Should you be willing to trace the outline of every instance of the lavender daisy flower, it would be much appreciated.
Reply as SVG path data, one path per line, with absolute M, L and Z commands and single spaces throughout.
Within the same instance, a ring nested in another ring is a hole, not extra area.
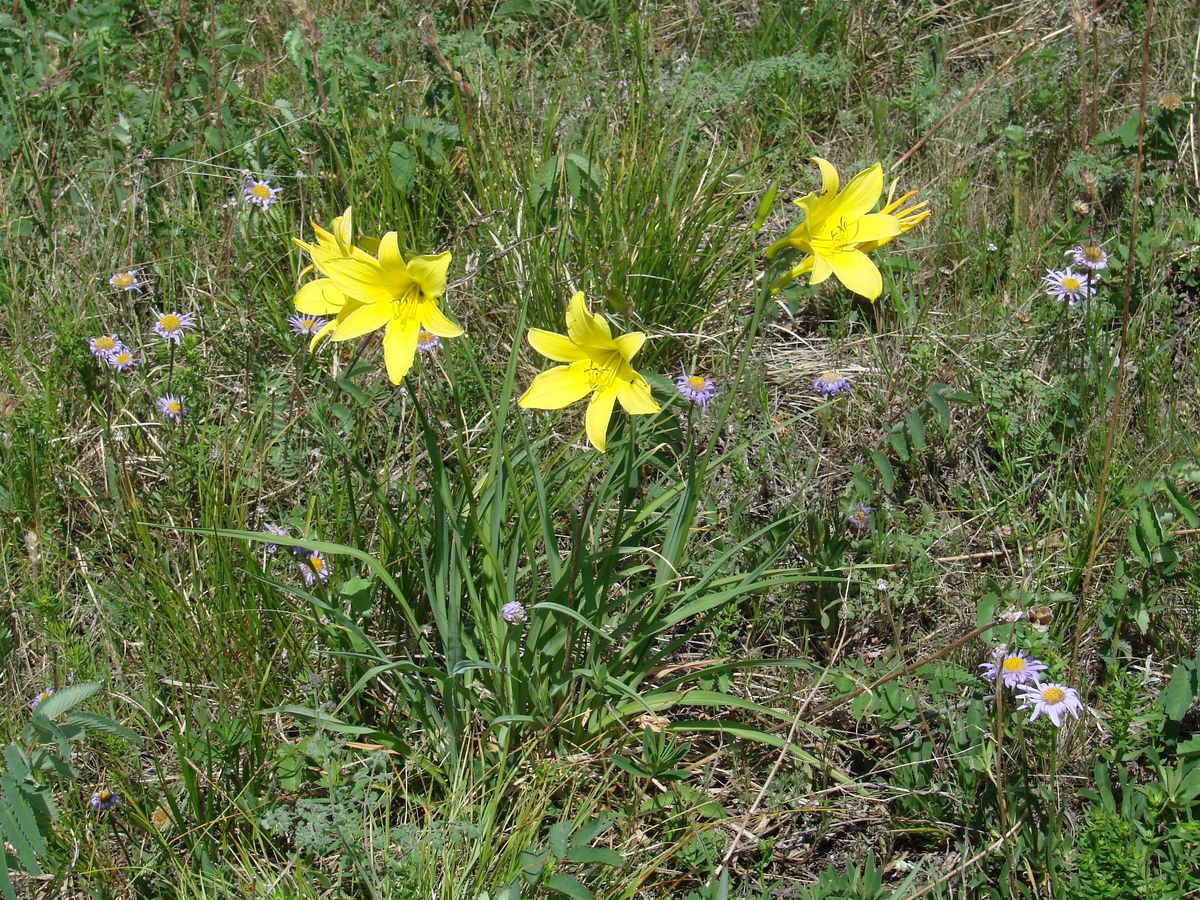
M 306 316 L 298 313 L 289 317 L 287 321 L 293 332 L 299 335 L 310 336 L 314 335 L 328 324 L 329 320 L 325 318 L 310 316 Z
M 520 602 L 512 601 L 502 606 L 500 612 L 503 619 L 510 625 L 516 625 L 528 622 L 528 615 L 523 605 Z
M 680 376 L 676 377 L 675 382 L 681 394 L 693 406 L 699 406 L 703 411 L 718 390 L 713 381 L 707 377 L 699 374 L 688 375 L 684 369 Z
M 157 406 L 161 415 L 167 419 L 172 421 L 179 422 L 188 412 L 182 396 L 166 394 L 156 399 Z
M 144 285 L 138 277 L 139 273 L 135 268 L 130 270 L 116 272 L 110 277 L 109 281 L 110 287 L 119 292 L 136 292 Z
M 429 332 L 422 328 L 418 331 L 417 342 L 416 346 L 419 351 L 426 353 L 430 353 L 439 346 L 440 341 L 438 336 Z
M 32 700 L 30 705 L 31 711 L 36 711 L 40 704 L 55 694 L 54 689 L 46 689 L 41 692 Z
M 1066 256 L 1070 257 L 1074 265 L 1096 272 L 1105 269 L 1108 264 L 1108 255 L 1101 247 L 1094 245 L 1079 245 L 1065 252 Z
M 116 795 L 110 790 L 106 788 L 101 788 L 94 793 L 90 801 L 90 806 L 97 813 L 105 811 L 115 804 L 116 800 Z
M 1043 279 L 1048 295 L 1061 301 L 1065 300 L 1069 305 L 1073 305 L 1080 300 L 1091 297 L 1095 293 L 1096 287 L 1093 279 L 1086 275 L 1073 272 L 1072 267 L 1059 271 L 1049 269 Z
M 247 177 L 242 188 L 243 198 L 250 204 L 256 206 L 265 211 L 275 202 L 282 188 L 272 187 L 266 179 L 258 180 Z
M 851 508 L 847 516 L 847 522 L 852 528 L 860 533 L 866 532 L 870 524 L 870 516 L 872 508 L 861 503 L 856 503 Z
M 103 358 L 110 366 L 120 372 L 124 372 L 128 369 L 136 365 L 136 360 L 130 348 L 124 345 L 119 343 L 117 347 L 105 354 Z
M 263 527 L 263 532 L 277 536 L 286 536 L 290 533 L 287 528 L 273 523 L 265 523 Z M 273 555 L 278 551 L 279 547 L 276 543 L 268 543 L 265 548 L 268 555 Z
M 323 582 L 327 581 L 331 572 L 331 567 L 320 551 L 310 551 L 297 548 L 302 550 L 303 559 L 299 563 L 300 572 L 304 579 L 306 586 L 311 586 L 317 581 Z
M 193 314 L 176 312 L 160 313 L 156 310 L 152 310 L 155 320 L 153 330 L 167 341 L 172 341 L 177 344 L 181 343 L 184 332 L 196 328 Z
M 102 335 L 88 339 L 89 348 L 98 361 L 103 361 L 106 355 L 122 346 L 122 342 L 114 335 Z
M 835 370 L 828 370 L 820 375 L 813 383 L 813 388 L 815 392 L 827 398 L 839 393 L 849 393 L 851 389 L 849 380 L 839 372 Z
M 1083 706 L 1077 692 L 1068 686 L 1053 683 L 1041 684 L 1035 681 L 1033 685 L 1027 685 L 1020 688 L 1019 698 L 1021 702 L 1019 709 L 1032 709 L 1031 722 L 1037 719 L 1040 714 L 1045 713 L 1056 727 L 1061 727 L 1064 712 L 1077 719 Z
M 994 652 L 992 661 L 980 664 L 981 676 L 987 680 L 994 682 L 999 676 L 1007 688 L 1015 688 L 1027 682 L 1036 683 L 1040 674 L 1048 668 L 1038 660 L 1028 657 L 1024 650 L 1009 652 L 1003 646 Z

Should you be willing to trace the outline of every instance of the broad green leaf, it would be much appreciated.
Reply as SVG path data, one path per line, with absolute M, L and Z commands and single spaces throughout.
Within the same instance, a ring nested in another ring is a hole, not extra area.
M 546 880 L 546 887 L 559 892 L 575 900 L 594 900 L 594 894 L 580 883 L 577 879 L 570 875 L 563 873 L 555 873 Z
M 67 712 L 97 692 L 101 686 L 99 682 L 89 682 L 58 688 L 52 696 L 42 701 L 34 712 L 34 717 L 41 716 L 52 720 Z

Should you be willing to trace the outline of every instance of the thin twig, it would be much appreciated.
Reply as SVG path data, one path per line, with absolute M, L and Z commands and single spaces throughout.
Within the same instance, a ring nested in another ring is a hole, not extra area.
M 1070 682 L 1076 682 L 1080 647 L 1086 615 L 1087 600 L 1097 553 L 1107 489 L 1107 481 L 1124 390 L 1133 269 L 1135 265 L 1135 252 L 1138 224 L 1138 214 L 1144 157 L 1144 133 L 1148 83 L 1150 35 L 1154 9 L 1154 0 L 1148 0 L 1142 40 L 1142 65 L 1139 94 L 1139 111 L 1137 151 L 1132 191 L 1130 231 L 1124 275 L 1121 332 L 1117 363 L 1116 383 L 1111 405 L 1095 509 L 1092 535 L 1077 610 L 1070 668 Z

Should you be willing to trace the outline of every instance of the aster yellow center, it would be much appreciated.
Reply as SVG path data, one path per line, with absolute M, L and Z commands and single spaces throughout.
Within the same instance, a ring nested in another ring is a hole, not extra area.
M 261 200 L 266 200 L 270 198 L 271 194 L 271 190 L 266 184 L 256 183 L 250 189 L 255 198 Z
M 180 328 L 181 323 L 180 316 L 173 314 L 167 314 L 160 317 L 159 324 L 164 330 L 170 331 L 174 331 Z
M 1077 292 L 1082 288 L 1082 284 L 1080 280 L 1076 278 L 1068 276 L 1063 278 L 1061 282 L 1061 287 L 1068 292 Z
M 302 329 L 309 331 L 313 329 L 315 325 L 315 321 L 310 318 L 305 318 L 300 320 L 300 325 Z
M 128 364 L 131 360 L 131 355 L 125 351 L 116 355 L 114 359 L 117 364 L 122 365 Z
M 113 281 L 116 287 L 121 288 L 128 288 L 133 282 L 133 278 L 132 274 L 127 272 L 115 274 Z
M 96 349 L 101 350 L 109 350 L 115 348 L 115 341 L 113 337 L 109 336 L 102 336 L 95 339 L 94 344 Z
M 173 414 L 181 414 L 182 406 L 179 401 L 169 401 L 167 404 L 168 411 Z
M 434 336 L 429 332 L 422 328 L 418 333 L 418 342 L 422 344 L 429 344 Z
M 1089 262 L 1099 262 L 1103 260 L 1104 256 L 1103 252 L 1099 247 L 1091 246 L 1085 246 L 1082 250 L 1082 257 Z
M 687 384 L 689 388 L 695 391 L 700 391 L 705 389 L 706 385 L 705 379 L 700 376 L 694 375 L 688 378 Z
M 1020 657 L 1007 657 L 1002 664 L 1003 671 L 1011 673 L 1023 671 L 1025 667 L 1025 660 Z
M 324 561 L 318 557 L 311 557 L 309 561 L 310 565 L 314 572 L 319 573 L 324 570 Z
M 1065 698 L 1065 693 L 1061 688 L 1055 687 L 1050 687 L 1043 690 L 1041 697 L 1042 702 L 1048 704 L 1057 704 L 1062 702 Z

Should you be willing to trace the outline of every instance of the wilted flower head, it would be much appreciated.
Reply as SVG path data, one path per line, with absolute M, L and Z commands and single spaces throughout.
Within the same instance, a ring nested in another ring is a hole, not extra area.
M 1069 305 L 1073 305 L 1078 301 L 1092 296 L 1096 291 L 1095 279 L 1081 273 L 1076 273 L 1069 267 L 1061 271 L 1049 269 L 1043 279 L 1048 295 L 1059 300 L 1066 300 Z
M 153 330 L 167 341 L 180 344 L 185 331 L 195 328 L 194 316 L 189 313 L 172 312 L 162 313 L 152 310 L 155 320 Z
M 54 689 L 50 689 L 48 688 L 39 693 L 31 702 L 30 706 L 31 711 L 35 711 L 43 701 L 45 701 L 55 693 Z
M 849 393 L 851 389 L 849 380 L 837 370 L 828 370 L 819 376 L 813 383 L 813 388 L 815 392 L 827 398 L 839 393 Z
M 1028 682 L 1036 682 L 1041 672 L 1046 671 L 1047 667 L 1039 661 L 1028 657 L 1024 650 L 1009 652 L 1006 648 L 1000 647 L 993 654 L 993 660 L 980 665 L 982 677 L 989 681 L 995 681 L 999 675 L 1006 687 L 1013 688 Z
M 1066 251 L 1065 255 L 1071 258 L 1073 265 L 1093 271 L 1099 271 L 1105 269 L 1108 264 L 1108 255 L 1101 247 L 1089 244 L 1079 245 Z
M 138 277 L 138 270 L 132 270 L 119 271 L 114 273 L 109 280 L 110 287 L 117 291 L 126 292 L 137 291 L 142 287 L 142 283 Z
M 1160 96 L 1157 101 L 1157 105 L 1162 109 L 1169 112 L 1173 112 L 1179 110 L 1183 104 L 1183 99 L 1178 93 L 1170 92 Z
M 90 805 L 93 810 L 97 812 L 102 812 L 108 809 L 116 803 L 116 795 L 110 790 L 106 788 L 99 788 L 93 795 L 90 801 Z
M 438 347 L 440 341 L 439 336 L 422 328 L 418 330 L 416 347 L 418 351 L 425 353 L 429 353 Z
M 184 404 L 182 396 L 172 395 L 168 394 L 157 398 L 157 405 L 160 413 L 169 420 L 177 422 L 181 420 L 183 416 L 187 414 L 188 410 Z
M 272 187 L 266 179 L 258 180 L 247 177 L 243 185 L 242 191 L 243 197 L 247 202 L 265 211 L 275 202 L 282 188 Z
M 264 524 L 263 531 L 269 534 L 280 536 L 287 536 L 289 533 L 287 527 L 268 522 Z M 274 555 L 279 549 L 278 545 L 274 543 L 268 543 L 265 548 L 268 555 Z
M 314 335 L 330 323 L 330 319 L 296 313 L 289 317 L 287 321 L 293 332 L 299 335 L 310 336 Z
M 696 374 L 688 375 L 685 369 L 675 380 L 677 387 L 684 398 L 693 406 L 698 406 L 703 410 L 716 393 L 717 389 L 713 381 L 704 375 Z
M 97 360 L 104 361 L 107 354 L 119 347 L 122 346 L 122 342 L 114 335 L 101 335 L 89 339 L 89 348 Z
M 1031 722 L 1044 712 L 1057 727 L 1061 727 L 1064 713 L 1078 719 L 1083 706 L 1077 692 L 1068 686 L 1053 683 L 1041 684 L 1035 681 L 1032 685 L 1026 685 L 1020 688 L 1019 698 L 1021 702 L 1019 709 L 1032 709 L 1033 713 L 1030 717 Z
M 847 523 L 853 528 L 860 533 L 864 532 L 869 528 L 870 522 L 871 507 L 861 503 L 856 503 L 851 508 L 847 516 Z
M 302 548 L 294 548 L 301 552 L 296 555 L 300 559 L 299 566 L 301 574 L 307 586 L 311 586 L 318 581 L 323 582 L 328 580 L 332 568 L 320 551 L 315 550 L 309 551 Z
M 502 617 L 508 624 L 513 625 L 522 624 L 528 622 L 528 615 L 523 605 L 517 601 L 512 601 L 503 605 L 500 612 Z

